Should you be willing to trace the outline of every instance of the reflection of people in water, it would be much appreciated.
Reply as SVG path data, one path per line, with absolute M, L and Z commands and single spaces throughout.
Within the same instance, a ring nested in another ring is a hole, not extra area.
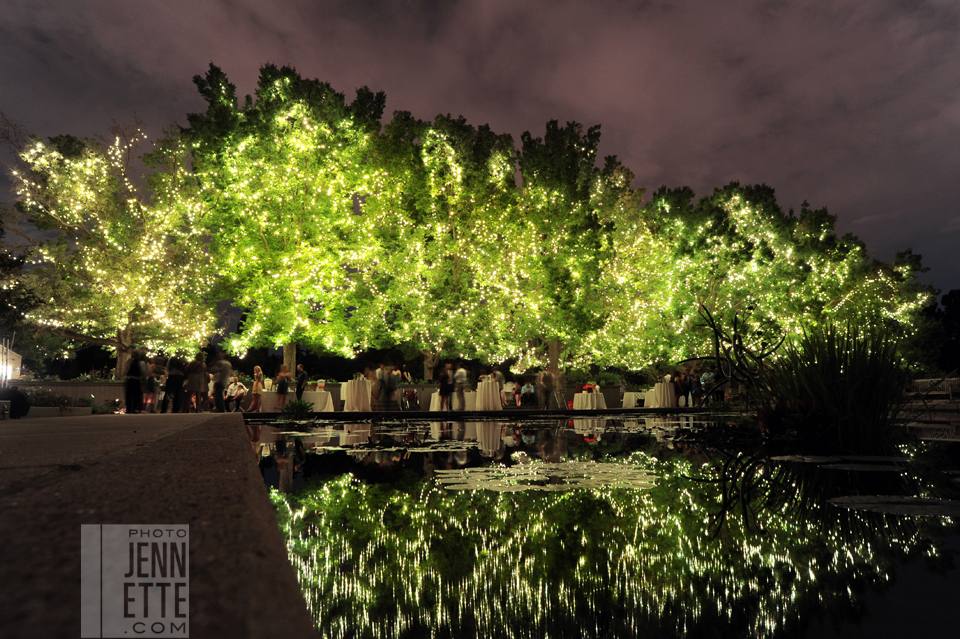
M 287 435 L 277 433 L 274 455 L 261 458 L 260 467 L 265 483 L 269 486 L 282 492 L 289 493 L 300 488 L 304 485 L 304 473 L 303 469 L 306 459 L 305 451 L 301 437 L 294 438 L 293 445 L 293 452 L 289 451 L 289 441 Z

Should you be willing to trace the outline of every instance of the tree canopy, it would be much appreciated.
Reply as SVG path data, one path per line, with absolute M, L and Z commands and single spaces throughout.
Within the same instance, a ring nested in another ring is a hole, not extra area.
M 532 365 L 593 364 L 637 369 L 658 361 L 683 359 L 709 353 L 709 335 L 697 312 L 701 304 L 718 317 L 749 308 L 752 315 L 788 335 L 827 321 L 850 320 L 864 326 L 893 325 L 909 335 L 932 291 L 915 283 L 920 258 L 907 251 L 888 264 L 871 258 L 857 237 L 836 235 L 834 215 L 804 204 L 798 213 L 782 211 L 770 186 L 731 183 L 698 200 L 691 189 L 661 187 L 645 200 L 632 172 L 612 156 L 597 162 L 601 127 L 549 121 L 541 138 L 525 131 L 519 140 L 446 114 L 424 122 L 401 110 L 382 123 L 385 95 L 361 87 L 351 102 L 326 83 L 301 77 L 292 67 L 263 66 L 254 94 L 241 102 L 225 74 L 214 66 L 194 80 L 208 108 L 188 116 L 188 126 L 163 138 L 145 160 L 149 169 L 146 196 L 127 173 L 139 133 L 107 145 L 68 136 L 32 142 L 18 151 L 22 166 L 14 171 L 21 219 L 55 237 L 34 243 L 25 279 L 43 295 L 31 319 L 72 338 L 127 349 L 136 341 L 158 349 L 202 343 L 215 329 L 213 302 L 229 299 L 245 313 L 238 332 L 228 336 L 226 346 L 237 355 L 251 348 L 303 345 L 317 352 L 350 357 L 363 350 L 401 345 L 424 354 L 428 363 L 449 355 Z
M 19 164 L 10 170 L 18 197 L 17 206 L 4 223 L 26 245 L 23 281 L 41 302 L 25 314 L 27 319 L 69 340 L 114 348 L 118 354 L 117 376 L 121 375 L 134 344 L 140 344 L 152 350 L 195 350 L 217 331 L 216 301 L 208 295 L 215 282 L 202 232 L 203 205 L 196 197 L 195 181 L 185 165 L 186 154 L 175 138 L 163 140 L 144 161 L 153 168 L 143 188 L 137 186 L 130 172 L 136 149 L 146 136 L 136 127 L 113 127 L 114 140 L 108 143 L 71 136 L 25 140 L 18 152 Z

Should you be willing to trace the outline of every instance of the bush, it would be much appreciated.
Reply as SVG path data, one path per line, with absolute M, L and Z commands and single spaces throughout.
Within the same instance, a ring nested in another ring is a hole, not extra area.
M 90 398 L 84 397 L 77 398 L 71 397 L 42 388 L 29 388 L 22 391 L 30 397 L 32 406 L 41 407 L 56 407 L 62 409 L 77 407 L 85 407 L 90 406 L 92 402 Z
M 117 409 L 115 405 L 113 405 L 106 403 L 91 403 L 91 413 L 97 415 L 107 414 L 111 414 L 115 413 Z
M 314 404 L 303 400 L 292 400 L 287 402 L 281 410 L 281 414 L 286 417 L 294 419 L 302 419 L 307 417 L 312 412 Z
M 596 380 L 599 385 L 620 385 L 620 377 L 616 373 L 608 372 L 602 372 L 596 375 Z

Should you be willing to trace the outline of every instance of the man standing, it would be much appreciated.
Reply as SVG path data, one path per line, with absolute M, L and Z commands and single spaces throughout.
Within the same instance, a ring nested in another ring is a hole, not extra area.
M 172 402 L 172 407 L 171 412 L 176 413 L 183 412 L 184 408 L 183 405 L 186 363 L 183 360 L 179 353 L 178 353 L 168 361 L 167 376 L 164 397 L 161 404 L 161 413 L 166 413 L 168 402 Z
M 503 407 L 507 406 L 507 402 L 504 396 L 504 386 L 506 382 L 505 378 L 498 365 L 494 366 L 492 375 L 493 379 L 498 385 L 498 389 Z
M 215 408 L 215 412 L 221 413 L 226 412 L 225 403 L 225 395 L 226 389 L 233 375 L 232 365 L 227 358 L 226 353 L 220 353 L 214 373 L 214 382 L 213 387 Z
M 549 369 L 545 369 L 540 376 L 541 407 L 546 410 L 550 409 L 551 403 L 555 403 L 554 392 L 554 377 L 552 373 Z
M 465 411 L 465 391 L 468 383 L 467 372 L 460 361 L 458 362 L 456 371 L 454 375 L 454 380 L 456 387 L 456 392 L 460 405 L 458 411 Z
M 304 369 L 303 365 L 297 365 L 296 386 L 296 394 L 297 400 L 302 400 L 302 397 L 307 385 L 308 376 Z

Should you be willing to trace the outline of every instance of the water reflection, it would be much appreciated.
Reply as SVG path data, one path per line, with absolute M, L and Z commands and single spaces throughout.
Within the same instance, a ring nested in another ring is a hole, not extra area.
M 291 495 L 272 494 L 309 607 L 323 637 L 452 636 L 534 637 L 651 636 L 803 636 L 809 618 L 826 614 L 839 623 L 864 617 L 867 592 L 885 591 L 894 581 L 899 563 L 920 557 L 942 571 L 951 564 L 938 539 L 953 530 L 949 516 L 917 517 L 837 505 L 832 499 L 883 495 L 930 498 L 954 497 L 956 483 L 947 475 L 926 472 L 924 465 L 935 451 L 919 444 L 897 459 L 818 458 L 792 451 L 732 450 L 696 444 L 689 431 L 710 426 L 686 417 L 655 419 L 504 422 L 426 422 L 379 424 L 327 424 L 306 433 L 281 432 L 260 451 L 276 463 L 282 486 L 283 468 L 277 458 L 289 460 L 292 485 L 298 462 L 309 487 Z M 855 465 L 894 468 L 866 473 Z

